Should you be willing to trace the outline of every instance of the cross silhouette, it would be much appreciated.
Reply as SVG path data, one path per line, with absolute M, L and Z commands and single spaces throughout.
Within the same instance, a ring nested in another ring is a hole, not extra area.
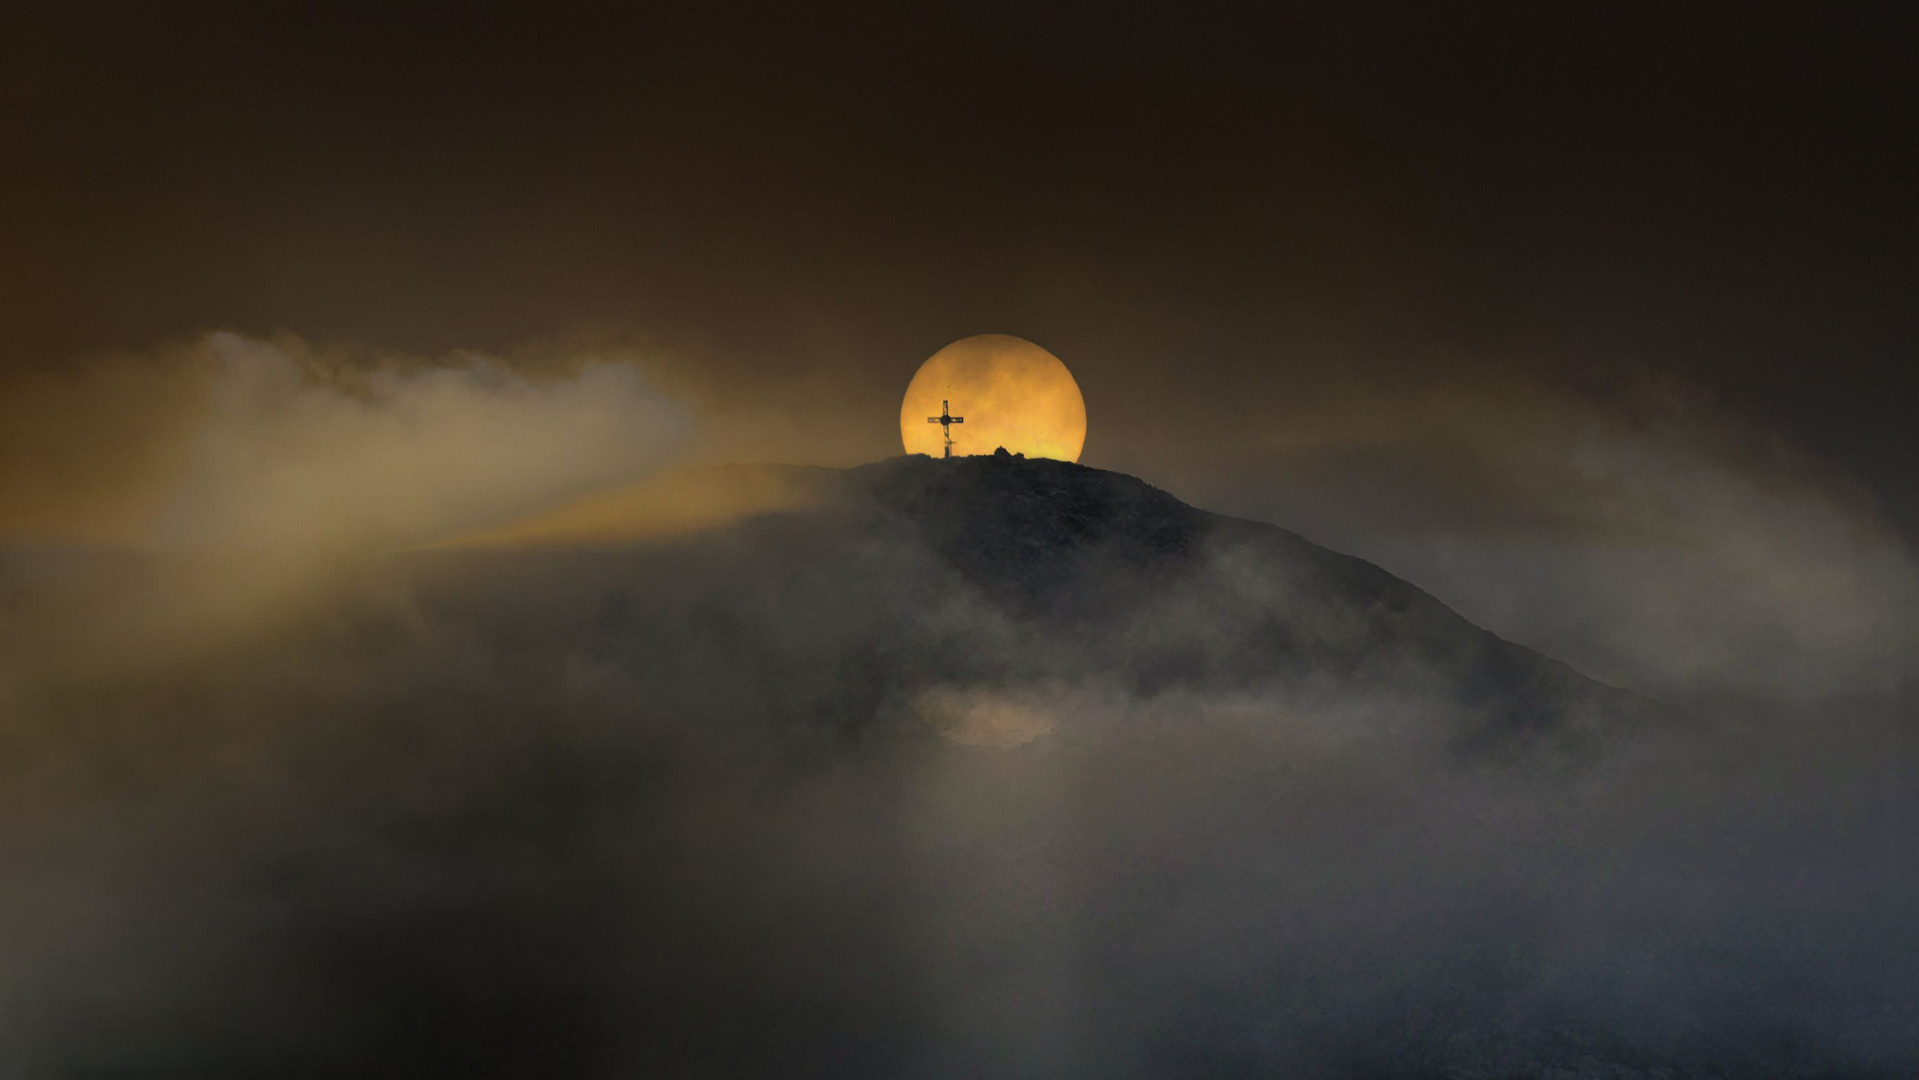
M 944 457 L 950 459 L 953 442 L 950 429 L 953 424 L 963 423 L 963 417 L 954 416 L 950 415 L 949 402 L 943 399 L 941 416 L 927 418 L 929 423 L 938 423 L 942 425 L 944 440 Z

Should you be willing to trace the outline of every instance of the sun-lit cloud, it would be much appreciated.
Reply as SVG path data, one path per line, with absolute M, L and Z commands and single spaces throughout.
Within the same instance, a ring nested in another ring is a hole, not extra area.
M 175 549 L 240 548 L 259 554 L 399 548 L 507 520 L 593 490 L 641 478 L 678 451 L 694 428 L 689 408 L 659 389 L 630 354 L 569 356 L 528 371 L 508 359 L 468 353 L 425 358 L 221 332 L 146 356 L 77 359 L 68 378 L 33 382 L 5 403 L 8 456 L 0 475 L 0 539 L 82 541 Z
M 628 363 L 588 363 L 570 378 L 534 381 L 485 356 L 459 356 L 442 363 L 341 370 L 301 346 L 216 333 L 203 343 L 220 365 L 208 414 L 193 438 L 189 464 L 151 535 L 169 547 L 227 546 L 264 550 L 333 545 L 407 546 L 493 522 L 650 471 L 672 452 L 688 425 L 682 412 L 650 391 L 643 376 Z

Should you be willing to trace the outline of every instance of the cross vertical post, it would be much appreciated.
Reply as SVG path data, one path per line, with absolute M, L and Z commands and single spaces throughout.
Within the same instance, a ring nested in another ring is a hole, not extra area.
M 942 400 L 942 415 L 928 418 L 928 423 L 938 423 L 942 425 L 944 440 L 944 458 L 951 459 L 953 442 L 950 425 L 962 423 L 964 418 L 950 415 L 949 401 Z

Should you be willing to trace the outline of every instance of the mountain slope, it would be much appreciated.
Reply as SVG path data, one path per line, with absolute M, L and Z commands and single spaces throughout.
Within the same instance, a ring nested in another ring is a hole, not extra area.
M 583 576 L 577 553 L 507 556 L 514 576 L 542 582 L 521 598 L 547 597 L 515 617 L 536 624 L 541 610 L 596 612 L 594 626 L 550 627 L 610 662 L 658 666 L 662 698 L 682 712 L 745 711 L 758 718 L 815 721 L 856 729 L 889 719 L 898 703 L 937 687 L 1103 686 L 1130 697 L 1188 692 L 1277 694 L 1304 707 L 1357 699 L 1431 716 L 1463 748 L 1504 755 L 1544 742 L 1561 751 L 1656 715 L 1657 707 L 1472 625 L 1424 592 L 1369 563 L 1319 547 L 1284 529 L 1200 511 L 1134 478 L 1062 462 L 999 456 L 940 460 L 909 456 L 849 470 L 773 470 L 810 495 L 805 508 L 770 513 L 688 540 L 601 554 Z M 763 486 L 767 467 L 716 471 L 716 485 L 749 476 Z M 553 591 L 591 590 L 595 595 L 553 602 Z

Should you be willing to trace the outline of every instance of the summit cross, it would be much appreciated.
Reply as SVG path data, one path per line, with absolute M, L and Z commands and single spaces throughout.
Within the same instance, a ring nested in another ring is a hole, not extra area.
M 951 434 L 951 425 L 963 423 L 963 417 L 950 415 L 949 401 L 942 400 L 942 415 L 928 418 L 928 422 L 941 424 L 944 438 L 944 458 L 950 459 L 952 455 L 953 440 Z

